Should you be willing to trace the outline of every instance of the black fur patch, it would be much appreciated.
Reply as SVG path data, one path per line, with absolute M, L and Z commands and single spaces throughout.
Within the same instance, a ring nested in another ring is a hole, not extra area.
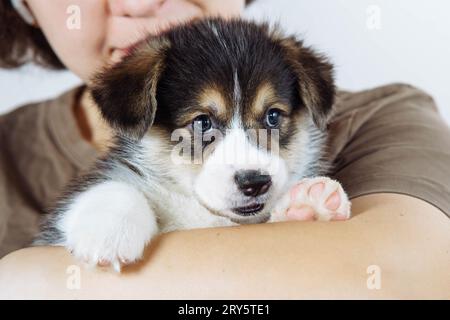
M 294 111 L 306 106 L 317 126 L 324 130 L 334 99 L 334 86 L 331 66 L 326 59 L 308 48 L 294 38 L 282 38 L 267 25 L 262 25 L 237 19 L 229 21 L 218 19 L 207 19 L 185 24 L 174 28 L 157 37 L 150 37 L 135 49 L 134 53 L 116 66 L 99 74 L 94 81 L 93 95 L 105 118 L 122 134 L 139 139 L 144 135 L 153 122 L 172 131 L 181 125 L 177 120 L 183 114 L 191 112 L 198 104 L 198 97 L 205 88 L 215 87 L 219 89 L 226 100 L 227 107 L 239 110 L 240 117 L 254 129 L 262 128 L 262 123 L 258 126 L 252 118 L 257 116 L 250 110 L 259 86 L 263 83 L 271 83 L 280 102 L 288 104 Z M 235 73 L 239 82 L 242 99 L 237 107 L 234 99 Z M 218 128 L 223 129 L 228 126 L 229 119 L 217 121 Z M 288 129 L 283 134 L 288 135 Z

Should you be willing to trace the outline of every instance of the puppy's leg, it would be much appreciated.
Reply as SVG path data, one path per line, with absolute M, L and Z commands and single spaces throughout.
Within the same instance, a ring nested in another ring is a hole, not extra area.
M 315 178 L 307 178 L 302 180 L 293 187 L 279 202 L 272 214 L 270 221 L 305 220 L 318 220 L 322 221 L 339 220 L 347 220 L 350 216 L 350 208 L 351 204 L 341 185 L 337 181 L 324 177 L 319 177 Z
M 78 258 L 92 265 L 111 265 L 120 272 L 120 265 L 133 262 L 141 258 L 146 245 L 158 232 L 156 217 L 146 198 L 143 193 L 131 185 L 124 182 L 111 181 L 107 180 L 91 186 L 86 190 L 76 195 L 69 204 L 64 212 L 62 212 L 55 226 L 65 237 L 64 245 Z

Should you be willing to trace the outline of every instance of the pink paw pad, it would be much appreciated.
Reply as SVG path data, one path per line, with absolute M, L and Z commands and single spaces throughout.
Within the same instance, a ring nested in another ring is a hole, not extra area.
M 342 187 L 337 181 L 325 177 L 311 178 L 303 179 L 290 190 L 290 201 L 289 206 L 286 211 L 286 216 L 288 220 L 309 220 L 336 221 L 345 220 L 350 217 L 350 202 Z
M 315 213 L 313 209 L 311 207 L 307 206 L 302 206 L 304 207 L 296 208 L 289 208 L 286 214 L 289 218 L 291 220 L 298 220 L 307 221 L 314 220 L 315 218 Z

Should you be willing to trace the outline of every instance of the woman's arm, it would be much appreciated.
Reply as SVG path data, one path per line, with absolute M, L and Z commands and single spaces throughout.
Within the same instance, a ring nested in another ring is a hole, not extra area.
M 31 248 L 14 252 L 0 261 L 0 298 L 159 298 L 163 299 L 264 298 L 450 298 L 450 219 L 437 209 L 425 202 L 411 197 L 394 194 L 377 194 L 353 199 L 353 218 L 345 222 L 322 223 L 318 222 L 293 222 L 214 229 L 206 229 L 176 232 L 160 236 L 148 249 L 143 262 L 124 269 L 121 275 L 110 272 L 78 268 L 70 255 L 62 248 Z

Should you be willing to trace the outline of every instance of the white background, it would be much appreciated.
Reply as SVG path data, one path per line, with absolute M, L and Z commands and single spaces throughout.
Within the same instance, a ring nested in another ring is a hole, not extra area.
M 445 0 L 287 0 L 257 0 L 255 4 L 247 10 L 246 15 L 253 18 L 280 22 L 288 32 L 297 34 L 309 44 L 330 56 L 337 69 L 337 82 L 340 88 L 357 90 L 395 82 L 406 82 L 423 88 L 434 96 L 444 117 L 450 122 L 450 1 Z M 4 112 L 27 101 L 39 100 L 57 95 L 58 93 L 79 83 L 77 78 L 66 72 L 47 72 L 31 67 L 26 67 L 16 71 L 8 71 L 0 70 L 0 112 Z M 373 8 L 380 11 L 379 29 L 373 27 L 377 26 Z

